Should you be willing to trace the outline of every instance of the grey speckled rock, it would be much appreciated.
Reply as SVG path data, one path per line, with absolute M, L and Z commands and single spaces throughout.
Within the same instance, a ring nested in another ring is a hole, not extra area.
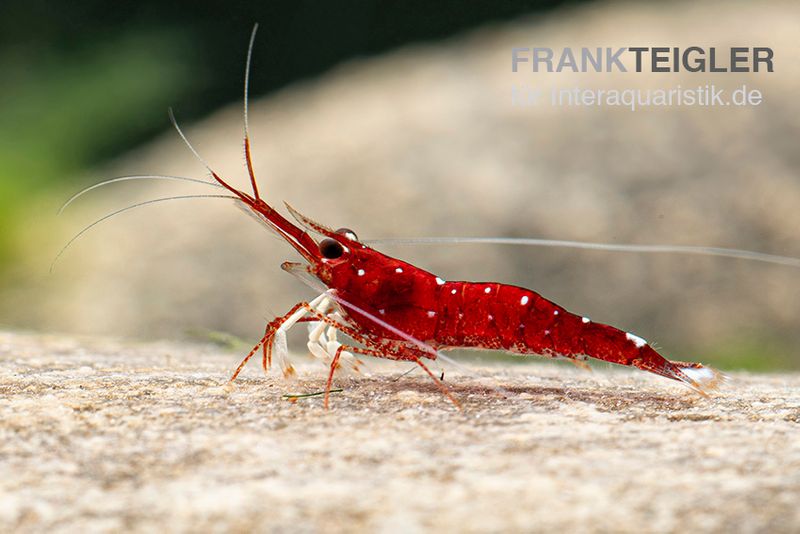
M 322 367 L 300 364 L 301 376 L 293 383 L 260 374 L 253 365 L 232 388 L 224 387 L 227 373 L 241 357 L 206 347 L 163 344 L 136 345 L 114 341 L 0 333 L 0 530 L 39 531 L 133 530 L 216 531 L 274 530 L 304 532 L 459 530 L 466 531 L 688 531 L 787 532 L 800 530 L 800 392 L 800 375 L 736 375 L 720 394 L 706 401 L 664 380 L 637 373 L 581 372 L 549 366 L 473 369 L 482 378 L 448 375 L 448 383 L 466 409 L 458 413 L 421 374 L 397 378 L 403 367 L 365 377 L 336 380 L 345 392 L 334 395 L 332 411 L 323 411 L 319 397 L 288 402 L 280 394 L 317 390 L 325 379 Z

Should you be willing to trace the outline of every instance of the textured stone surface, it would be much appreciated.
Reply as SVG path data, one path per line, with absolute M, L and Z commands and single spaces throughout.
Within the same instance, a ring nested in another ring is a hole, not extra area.
M 736 375 L 720 394 L 707 401 L 665 380 L 643 374 L 600 370 L 591 374 L 549 365 L 473 368 L 471 377 L 448 370 L 447 382 L 465 407 L 458 413 L 420 372 L 397 378 L 407 367 L 378 368 L 369 376 L 336 380 L 345 391 L 334 395 L 332 411 L 323 411 L 319 397 L 288 402 L 281 394 L 319 390 L 325 373 L 319 364 L 300 363 L 300 377 L 292 382 L 261 373 L 254 364 L 232 388 L 225 387 L 226 376 L 241 355 L 204 347 L 0 333 L 0 530 L 180 530 L 185 531 L 273 529 L 296 532 L 371 530 L 558 531 L 797 531 L 800 526 L 800 375 Z

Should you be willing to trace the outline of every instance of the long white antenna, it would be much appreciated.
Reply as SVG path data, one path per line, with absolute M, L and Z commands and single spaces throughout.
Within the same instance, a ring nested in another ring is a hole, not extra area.
M 181 195 L 148 200 L 141 202 L 119 209 L 104 216 L 85 227 L 67 242 L 58 253 L 50 265 L 49 272 L 52 274 L 56 263 L 64 253 L 74 242 L 91 229 L 103 222 L 121 213 L 140 207 L 152 204 L 174 200 L 183 199 L 208 198 L 225 198 L 239 201 L 242 199 L 228 195 Z
M 244 88 L 244 155 L 254 197 L 256 200 L 260 199 L 257 182 L 254 171 L 251 152 L 249 132 L 248 106 L 249 100 L 249 82 L 252 52 L 258 27 L 257 22 L 252 29 L 247 55 L 245 75 Z
M 252 52 L 257 31 L 259 26 L 256 22 L 251 33 L 247 54 L 244 87 L 244 127 L 245 137 L 249 139 L 248 105 L 249 97 L 249 83 L 251 63 Z
M 178 124 L 176 119 L 172 108 L 170 107 L 168 110 L 168 114 L 171 122 L 173 126 L 176 130 L 186 145 L 194 155 L 198 161 L 202 163 L 208 171 L 209 173 L 214 174 L 214 172 L 206 160 L 202 158 L 189 141 Z
M 460 237 L 423 237 L 421 238 L 384 238 L 363 240 L 364 243 L 372 245 L 425 245 L 448 244 L 488 244 L 556 247 L 621 252 L 687 254 L 733 258 L 782 265 L 796 268 L 800 268 L 800 258 L 758 252 L 740 249 L 701 246 L 667 245 L 658 244 L 654 245 L 621 244 L 533 238 Z
M 138 180 L 146 180 L 155 179 L 183 181 L 208 185 L 218 188 L 223 188 L 217 183 L 209 181 L 186 177 L 167 175 L 128 175 L 105 180 L 85 188 L 76 193 L 65 202 L 58 211 L 59 215 L 72 203 L 80 197 L 89 192 L 95 189 L 118 182 Z

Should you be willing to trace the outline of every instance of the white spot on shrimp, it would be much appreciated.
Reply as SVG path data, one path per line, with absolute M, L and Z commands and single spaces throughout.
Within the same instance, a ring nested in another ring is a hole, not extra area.
M 493 315 L 489 314 L 488 316 L 488 320 L 491 321 L 495 320 L 494 319 Z
M 439 277 L 436 277 L 436 281 L 437 285 L 444 285 L 445 283 L 445 281 Z
M 403 269 L 399 267 L 395 269 L 395 272 L 399 274 L 402 273 L 403 273 Z
M 435 317 L 436 316 L 436 312 L 434 311 L 428 311 L 427 314 L 428 317 L 431 318 Z
M 547 329 L 544 331 L 544 335 L 548 336 L 549 334 L 550 336 L 550 331 L 551 330 Z
M 457 291 L 455 288 L 451 290 L 451 294 L 455 295 L 457 292 Z
M 521 305 L 525 305 L 528 304 L 529 300 L 529 297 L 526 295 L 521 298 L 520 303 Z
M 553 315 L 557 316 L 558 314 L 559 316 L 559 312 L 558 310 L 554 310 Z
M 364 276 L 365 275 L 365 271 L 363 269 L 359 269 L 357 273 L 359 277 L 360 276 Z
M 486 287 L 484 291 L 487 294 L 491 293 L 491 287 Z
M 634 343 L 637 348 L 640 348 L 646 345 L 647 345 L 647 341 L 640 337 L 630 333 L 626 333 L 626 339 Z
M 385 309 L 379 309 L 379 314 L 381 315 L 385 315 Z
M 582 323 L 587 324 L 591 322 L 591 320 L 587 317 L 583 317 L 582 319 Z

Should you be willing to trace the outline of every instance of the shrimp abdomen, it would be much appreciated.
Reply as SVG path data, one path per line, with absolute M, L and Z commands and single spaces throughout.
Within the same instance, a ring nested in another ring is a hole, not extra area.
M 570 312 L 529 289 L 497 283 L 448 282 L 440 286 L 439 309 L 435 343 L 442 346 L 508 350 L 515 353 L 581 359 L 585 356 L 621 365 L 632 366 L 683 382 L 698 390 L 714 387 L 720 378 L 719 374 L 697 363 L 673 362 L 663 357 L 639 336 Z

